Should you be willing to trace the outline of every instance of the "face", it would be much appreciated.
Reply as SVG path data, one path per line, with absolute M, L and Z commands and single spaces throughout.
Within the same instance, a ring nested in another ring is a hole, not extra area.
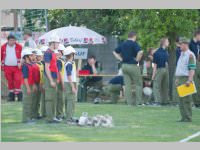
M 29 56 L 30 61 L 34 61 L 35 56 L 34 55 L 34 54 L 30 55 Z
M 188 44 L 184 43 L 181 43 L 180 46 L 181 50 L 184 51 L 188 50 Z
M 52 42 L 49 47 L 53 50 L 54 50 L 58 49 L 59 43 L 57 42 Z
M 97 61 L 93 58 L 89 58 L 88 60 L 88 64 L 91 65 L 95 64 L 96 62 Z
M 24 40 L 27 40 L 29 37 L 29 35 L 25 34 L 24 35 Z
M 200 34 L 197 34 L 196 37 L 197 41 L 200 41 Z
M 43 58 L 43 56 L 36 56 L 37 61 L 41 61 Z
M 164 43 L 165 47 L 168 47 L 169 45 L 169 40 L 167 38 Z
M 14 39 L 9 39 L 8 41 L 8 45 L 11 46 L 13 46 L 15 44 L 16 40 Z

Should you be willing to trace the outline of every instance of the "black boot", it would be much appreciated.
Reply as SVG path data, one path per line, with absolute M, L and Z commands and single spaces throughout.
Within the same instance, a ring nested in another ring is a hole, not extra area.
M 18 101 L 22 101 L 23 97 L 23 93 L 21 92 L 20 91 L 17 95 Z
M 15 101 L 15 96 L 14 92 L 9 92 L 8 99 L 8 101 Z

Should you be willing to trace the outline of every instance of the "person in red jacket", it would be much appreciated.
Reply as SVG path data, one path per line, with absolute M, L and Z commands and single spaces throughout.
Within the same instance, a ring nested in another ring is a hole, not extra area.
M 8 83 L 9 95 L 9 101 L 14 101 L 15 99 L 15 93 L 17 96 L 19 101 L 23 100 L 22 99 L 21 82 L 21 70 L 20 72 L 21 65 L 20 60 L 21 58 L 22 46 L 16 42 L 16 39 L 14 35 L 10 34 L 7 39 L 8 41 L 8 42 L 1 46 L 1 57 L 2 67 L 2 71 L 4 71 L 5 77 Z

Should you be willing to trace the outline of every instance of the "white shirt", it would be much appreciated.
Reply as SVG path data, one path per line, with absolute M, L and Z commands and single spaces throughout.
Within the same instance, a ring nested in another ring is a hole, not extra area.
M 6 49 L 5 64 L 5 65 L 10 66 L 17 66 L 17 60 L 15 48 L 15 45 L 13 46 L 12 47 L 7 44 Z
M 176 71 L 175 75 L 178 76 L 189 76 L 189 70 L 188 68 L 190 55 L 192 55 L 195 61 L 195 65 L 196 64 L 196 60 L 195 56 L 193 52 L 189 50 L 188 50 L 184 52 L 181 52 L 181 54 L 178 60 L 177 64 Z
M 68 64 L 72 65 L 71 75 L 72 81 L 73 82 L 77 82 L 76 71 L 76 66 L 75 62 L 67 61 L 69 62 L 66 62 L 64 69 L 64 82 L 69 82 L 67 75 L 67 70 L 66 69 L 67 65 L 70 65 Z
M 28 42 L 28 47 L 32 48 L 36 48 L 37 46 L 35 42 L 32 38 L 33 37 L 29 37 L 26 42 Z

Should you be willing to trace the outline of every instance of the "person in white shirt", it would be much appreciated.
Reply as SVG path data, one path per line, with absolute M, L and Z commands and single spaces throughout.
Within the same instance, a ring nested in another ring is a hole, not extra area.
M 195 74 L 196 64 L 196 59 L 194 54 L 189 48 L 189 41 L 188 39 L 183 37 L 183 38 L 180 39 L 180 42 L 181 54 L 178 60 L 175 74 L 176 78 L 176 86 L 178 86 L 184 84 L 188 87 L 190 83 L 193 82 L 193 78 Z M 179 97 L 179 107 L 182 119 L 178 121 L 181 122 L 191 122 L 192 120 L 192 97 L 190 94 L 189 96 L 181 97 Z
M 25 42 L 24 47 L 36 48 L 37 46 L 35 42 L 32 37 L 32 31 L 27 29 L 25 30 L 24 31 L 24 38 Z
M 73 62 L 74 56 L 74 55 L 76 52 L 74 48 L 70 46 L 69 46 L 64 50 L 64 54 L 66 57 L 66 63 L 64 69 L 64 87 L 66 91 L 64 92 L 66 93 L 65 98 L 65 104 L 67 124 L 68 122 L 69 124 L 74 122 L 73 118 L 75 107 L 75 103 L 77 90 L 76 85 L 77 80 L 76 69 L 76 65 L 74 61 Z

